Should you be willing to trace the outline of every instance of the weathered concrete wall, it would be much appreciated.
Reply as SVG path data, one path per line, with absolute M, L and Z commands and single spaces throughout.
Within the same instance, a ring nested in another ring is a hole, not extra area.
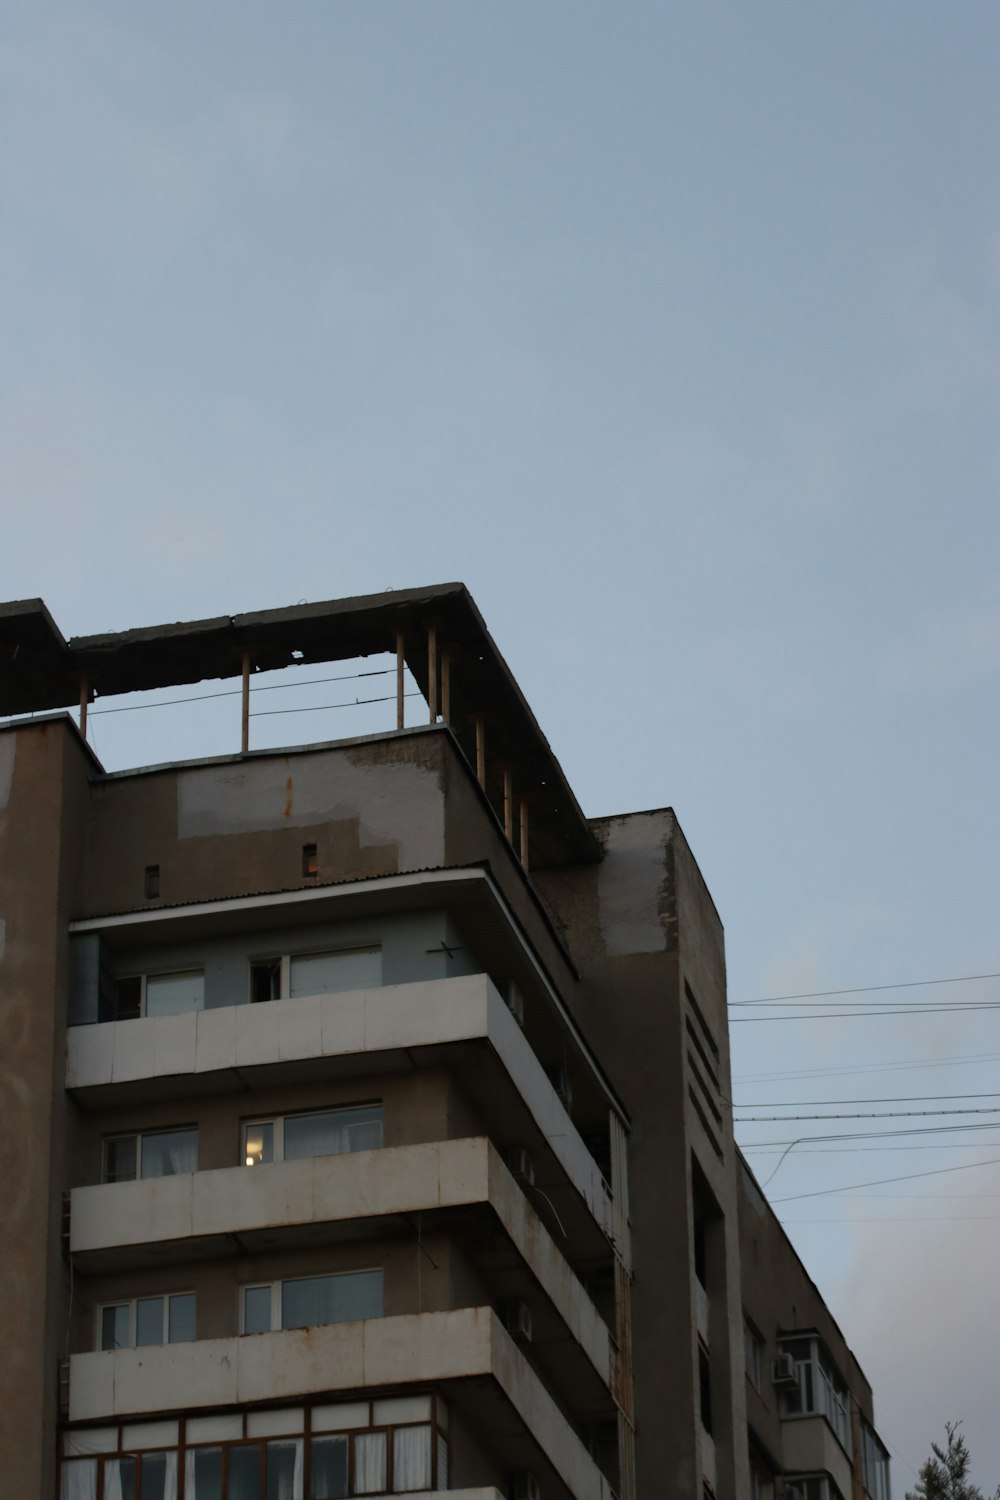
M 443 747 L 448 737 L 444 731 L 309 752 L 238 757 L 227 761 L 135 773 L 101 780 L 93 789 L 88 877 L 83 915 L 130 909 L 144 904 L 144 870 L 149 865 L 160 865 L 160 902 L 195 901 L 438 866 L 444 863 Z M 302 878 L 302 844 L 317 844 L 317 878 Z
M 727 1160 L 721 1164 L 692 1101 L 689 988 L 715 1040 L 721 1086 L 729 1098 L 724 949 L 721 923 L 672 811 L 663 810 L 595 821 L 592 825 L 606 852 L 601 865 L 538 873 L 534 878 L 561 925 L 573 959 L 583 975 L 575 1003 L 584 1030 L 621 1093 L 634 1122 L 629 1144 L 629 1193 L 636 1212 L 632 1235 L 635 1280 L 632 1297 L 639 1495 L 701 1493 L 702 1441 L 699 1401 L 692 1171 L 695 1162 L 710 1183 L 723 1215 L 716 1221 L 709 1304 L 717 1494 L 721 1500 L 741 1500 L 747 1489 L 738 1249 L 731 1135 L 718 1131 Z
M 88 759 L 68 721 L 0 730 L 0 1119 L 0 1180 L 4 1182 L 3 1238 L 0 1247 L 0 1318 L 5 1354 L 0 1379 L 0 1472 L 11 1495 L 35 1496 L 53 1493 L 57 1370 L 67 1318 L 64 1272 L 59 1245 L 67 1108 L 63 1083 L 67 975 L 66 914 L 75 896 L 83 837 Z

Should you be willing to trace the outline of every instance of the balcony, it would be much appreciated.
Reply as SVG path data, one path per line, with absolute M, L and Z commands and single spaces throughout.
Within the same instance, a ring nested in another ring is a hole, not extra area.
M 852 1469 L 851 1462 L 826 1418 L 819 1414 L 785 1416 L 782 1420 L 782 1447 L 785 1466 L 789 1472 L 801 1473 L 826 1472 L 833 1478 L 841 1493 L 846 1496 L 852 1494 Z
M 85 1109 L 172 1097 L 181 1078 L 186 1095 L 358 1076 L 381 1071 L 450 1067 L 460 1070 L 492 1139 L 528 1147 L 542 1173 L 538 1182 L 554 1201 L 568 1232 L 596 1255 L 612 1233 L 612 1203 L 609 1189 L 532 1048 L 488 977 L 482 974 L 248 1005 L 230 1006 L 169 1016 L 71 1027 L 68 1032 L 66 1086 Z
M 611 1378 L 611 1342 L 608 1329 L 562 1253 L 490 1142 L 484 1138 L 465 1139 L 78 1188 L 71 1194 L 70 1247 L 78 1272 L 89 1273 L 194 1260 L 296 1245 L 307 1231 L 310 1245 L 370 1233 L 373 1237 L 413 1231 L 399 1216 L 421 1213 L 430 1232 L 436 1215 L 445 1217 L 453 1233 L 463 1234 L 472 1211 L 492 1215 L 503 1231 L 507 1249 L 491 1251 L 490 1273 L 503 1299 L 534 1298 L 539 1287 L 550 1305 L 549 1331 L 539 1355 L 547 1376 L 583 1410 L 606 1402 Z
M 451 1312 L 394 1317 L 187 1344 L 73 1355 L 69 1363 L 69 1422 L 113 1422 L 139 1415 L 220 1409 L 375 1389 L 438 1388 L 474 1432 L 504 1456 L 505 1467 L 534 1469 L 560 1495 L 582 1500 L 611 1500 L 611 1488 L 571 1425 L 490 1308 L 480 1307 Z

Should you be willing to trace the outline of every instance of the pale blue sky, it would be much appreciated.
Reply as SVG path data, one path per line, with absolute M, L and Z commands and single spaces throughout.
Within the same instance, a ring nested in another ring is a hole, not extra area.
M 469 585 L 589 814 L 674 805 L 726 922 L 732 998 L 997 970 L 1000 381 L 1000 10 L 983 3 L 759 4 L 427 3 L 5 3 L 0 4 L 0 598 L 43 594 L 66 635 L 460 578 Z M 872 1379 L 884 1434 L 916 1466 L 947 1418 L 963 1416 L 984 1487 L 1000 1479 L 994 1404 L 1000 1197 L 857 1199 L 836 1195 L 780 1209 Z M 1000 1090 L 1000 1019 L 962 1014 L 734 1026 L 737 1076 L 985 1055 L 984 1063 L 764 1081 L 738 1087 L 737 1101 Z M 774 1181 L 772 1197 L 1000 1155 L 1000 1128 L 961 1149 L 791 1157 Z M 984 1167 L 881 1191 L 1000 1195 L 1000 1170 Z M 917 992 L 921 999 L 1000 998 L 996 982 Z M 790 1126 L 745 1125 L 743 1140 L 788 1139 Z M 94 721 L 100 751 L 115 760 L 114 719 Z M 930 1214 L 964 1216 L 951 1226 L 909 1222 Z M 138 758 L 161 759 L 158 726 Z

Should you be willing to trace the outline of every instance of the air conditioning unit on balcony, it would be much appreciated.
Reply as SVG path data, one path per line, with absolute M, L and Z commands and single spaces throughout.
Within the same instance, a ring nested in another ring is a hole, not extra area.
M 786 1385 L 797 1385 L 799 1379 L 797 1365 L 793 1355 L 783 1350 L 772 1364 L 771 1374 L 772 1382 L 775 1386 Z
M 534 1473 L 527 1470 L 516 1472 L 511 1478 L 510 1493 L 510 1500 L 541 1500 L 541 1492 L 539 1483 Z
M 501 1319 L 506 1329 L 511 1336 L 525 1342 L 530 1342 L 532 1338 L 532 1316 L 530 1308 L 525 1302 L 518 1300 L 504 1303 L 501 1307 Z
M 509 1147 L 503 1153 L 504 1162 L 517 1182 L 527 1186 L 533 1186 L 535 1181 L 535 1173 L 532 1159 L 528 1151 L 522 1147 Z

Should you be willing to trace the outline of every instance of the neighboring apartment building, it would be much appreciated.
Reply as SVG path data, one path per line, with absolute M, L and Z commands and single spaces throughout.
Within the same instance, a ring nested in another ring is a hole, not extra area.
M 22 1500 L 313 1500 L 451 1489 L 467 1500 L 799 1496 L 801 1500 L 888 1500 L 869 1387 L 733 1145 L 722 924 L 671 810 L 587 821 L 465 588 L 444 586 L 65 642 L 40 600 L 0 605 L 0 715 L 36 715 L 0 726 L 0 1113 L 6 1232 L 0 1250 L 0 1493 Z M 396 727 L 377 735 L 272 752 L 247 748 L 253 672 L 386 652 L 397 655 Z M 233 755 L 106 774 L 85 738 L 92 698 L 213 678 L 243 679 L 243 750 Z M 425 695 L 422 725 L 404 725 L 403 665 Z

